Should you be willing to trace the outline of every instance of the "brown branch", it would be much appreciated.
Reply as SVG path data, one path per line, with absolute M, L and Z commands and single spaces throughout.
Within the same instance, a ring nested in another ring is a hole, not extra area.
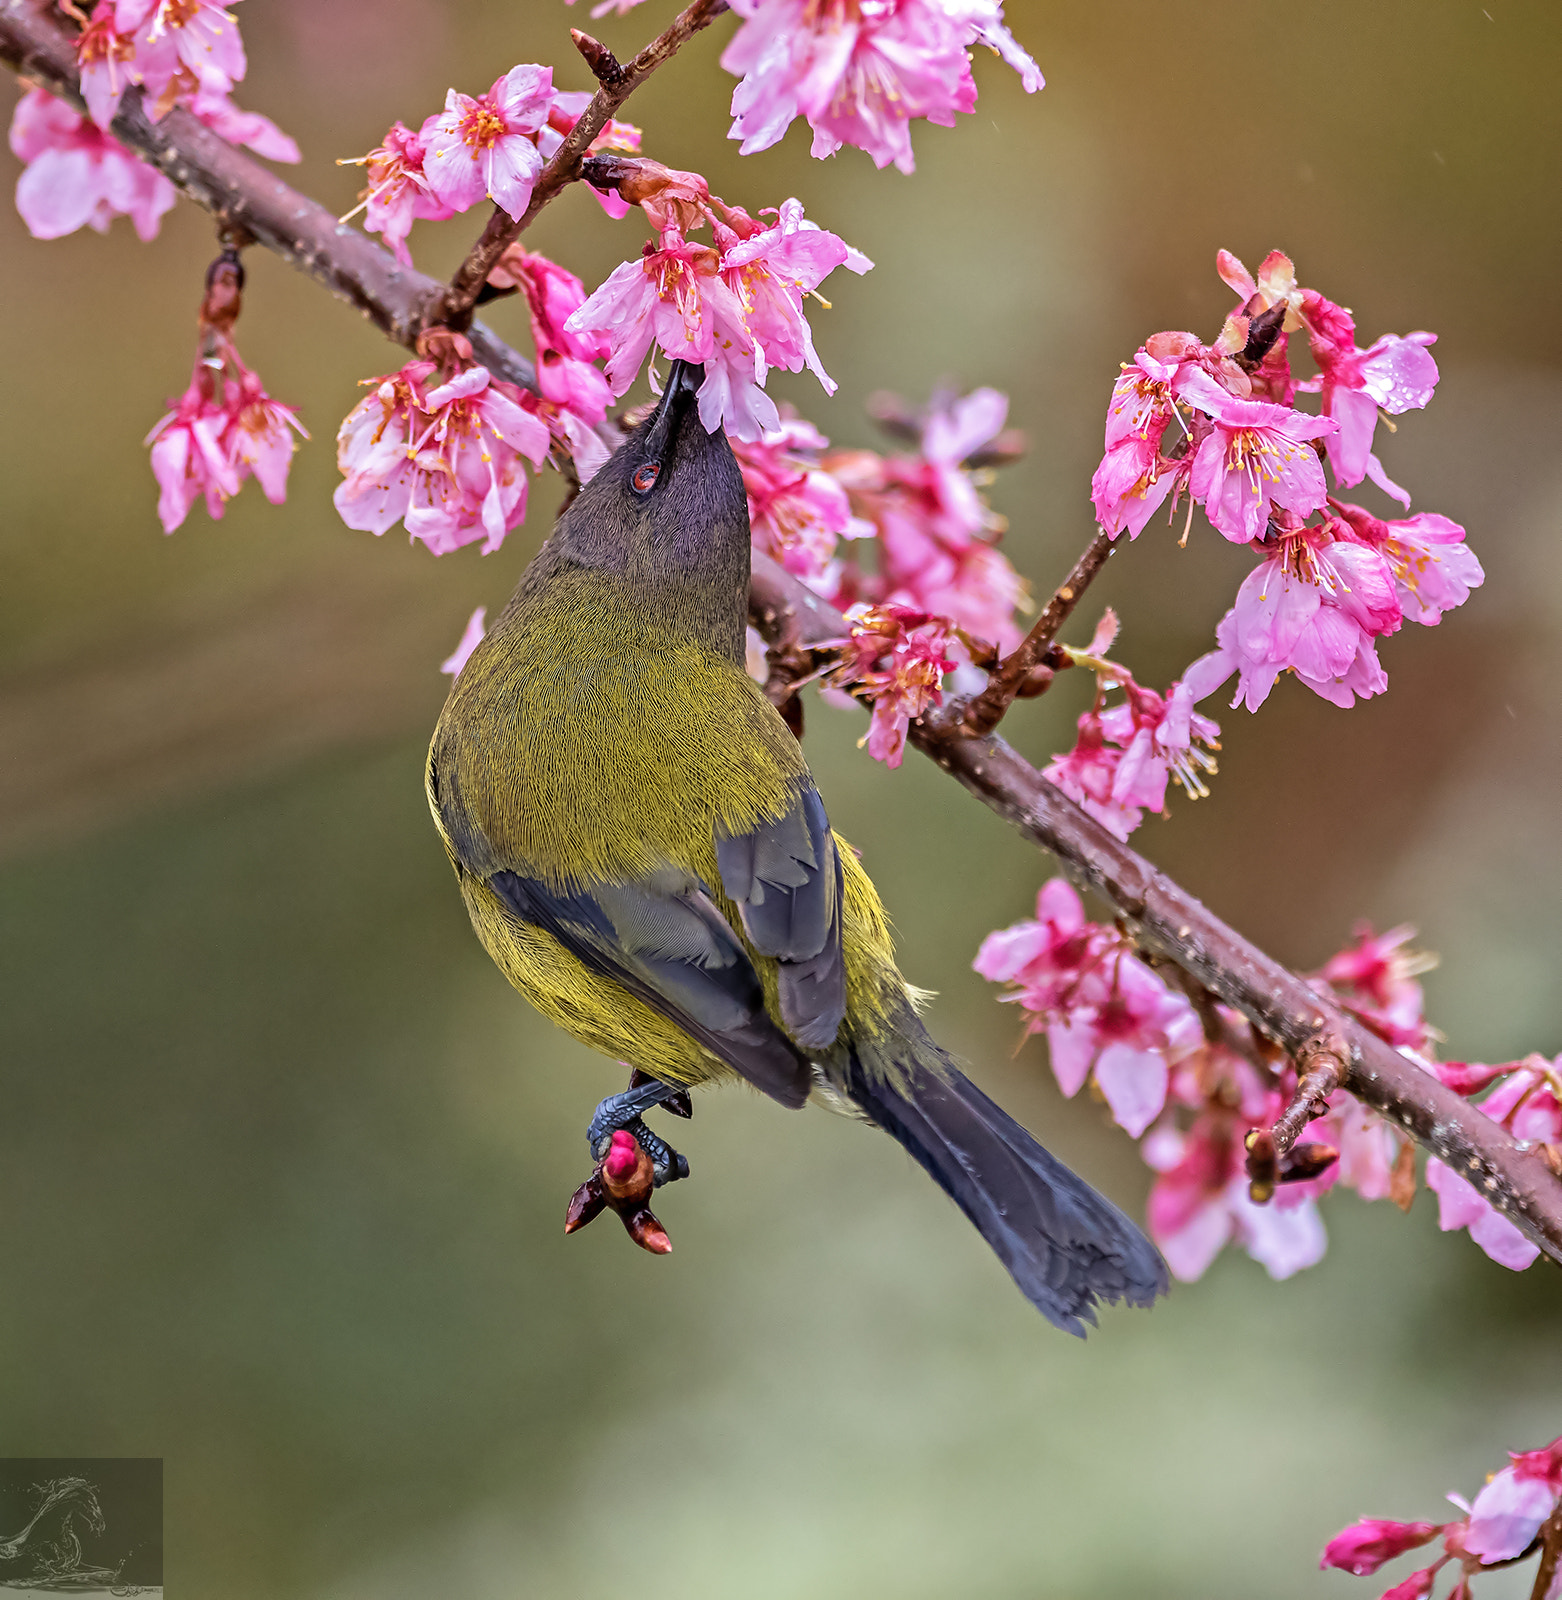
M 908 739 L 1034 843 L 1055 855 L 1072 880 L 1104 898 L 1143 948 L 1169 959 L 1293 1055 L 1301 1056 L 1321 1034 L 1339 1039 L 1346 1055 L 1340 1083 L 1459 1173 L 1554 1260 L 1562 1264 L 1562 1184 L 1538 1155 L 1520 1148 L 1504 1129 L 1350 1018 L 1296 975 L 1259 950 L 1076 805 L 998 737 L 972 738 L 913 722 Z M 769 558 L 754 555 L 750 614 L 763 635 L 788 626 L 801 644 L 822 643 L 847 631 L 842 616 Z
M 601 85 L 565 140 L 540 173 L 524 215 L 517 220 L 496 204 L 485 228 L 438 300 L 428 302 L 425 320 L 461 330 L 465 327 L 489 274 L 503 252 L 533 221 L 538 213 L 570 183 L 580 179 L 582 163 L 594 141 L 639 84 L 680 49 L 691 38 L 728 9 L 728 0 L 693 0 L 658 37 L 645 46 L 627 65 L 621 65 L 607 48 L 579 30 L 571 30 L 571 38 Z
M 1240 936 L 1079 808 L 998 738 L 968 736 L 913 723 L 910 741 L 1040 847 L 1054 853 L 1073 880 L 1107 900 L 1142 947 L 1177 964 L 1285 1049 L 1298 1054 L 1320 1032 L 1336 1032 L 1349 1051 L 1342 1084 L 1465 1177 L 1553 1259 L 1562 1262 L 1562 1182 L 1539 1155 L 1521 1150 L 1503 1129 L 1342 1013 L 1331 1002 Z M 421 326 L 420 309 L 441 285 L 398 264 L 394 258 L 176 108 L 155 126 L 142 112 L 139 90 L 127 94 L 111 131 L 231 229 L 241 229 L 357 307 L 396 342 L 413 348 Z M 0 0 L 0 59 L 81 110 L 73 37 L 46 0 Z M 799 647 L 840 638 L 849 630 L 842 615 L 767 557 L 754 556 L 751 613 L 768 639 L 788 630 Z M 494 373 L 533 387 L 532 366 L 480 325 L 471 334 L 475 353 Z
M 1544 1524 L 1539 1535 L 1541 1556 L 1529 1600 L 1548 1600 L 1553 1591 L 1553 1584 L 1562 1566 L 1562 1505 L 1559 1505 Z
M 950 736 L 982 736 L 992 733 L 1035 669 L 1043 665 L 1055 638 L 1084 593 L 1116 548 L 1113 539 L 1099 529 L 1018 647 L 998 664 L 981 693 L 968 701 L 954 704 L 933 725 L 945 728 Z
M 1253 1201 L 1264 1204 L 1272 1197 L 1276 1184 L 1298 1176 L 1314 1176 L 1339 1154 L 1325 1146 L 1297 1146 L 1297 1140 L 1309 1122 L 1327 1113 L 1329 1097 L 1339 1088 L 1350 1057 L 1350 1048 L 1337 1031 L 1330 1030 L 1313 1036 L 1296 1056 L 1298 1084 L 1289 1104 L 1271 1127 L 1251 1129 L 1246 1140 L 1246 1165 Z M 1302 1157 L 1300 1173 L 1296 1162 L 1287 1161 L 1295 1152 Z

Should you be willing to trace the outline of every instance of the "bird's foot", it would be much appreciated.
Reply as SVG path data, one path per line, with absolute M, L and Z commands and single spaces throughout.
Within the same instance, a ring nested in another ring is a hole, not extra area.
M 628 1132 L 651 1159 L 654 1187 L 690 1176 L 690 1167 L 686 1159 L 646 1126 L 642 1119 L 645 1112 L 658 1106 L 686 1119 L 692 1116 L 692 1101 L 687 1091 L 672 1087 L 635 1068 L 627 1091 L 606 1098 L 598 1105 L 588 1127 L 588 1146 L 594 1158 L 601 1162 L 606 1157 L 614 1134 L 620 1131 Z
M 693 1112 L 688 1092 L 673 1088 L 636 1069 L 627 1090 L 601 1101 L 588 1128 L 588 1144 L 598 1166 L 572 1197 L 566 1213 L 566 1235 L 586 1225 L 605 1209 L 615 1210 L 634 1243 L 653 1253 L 667 1253 L 672 1249 L 668 1234 L 646 1204 L 654 1188 L 690 1175 L 688 1161 L 647 1128 L 642 1119 L 644 1113 L 657 1105 L 687 1119 Z

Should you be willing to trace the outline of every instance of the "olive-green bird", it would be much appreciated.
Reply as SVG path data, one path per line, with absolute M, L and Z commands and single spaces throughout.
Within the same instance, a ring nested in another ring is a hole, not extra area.
M 599 1158 L 617 1129 L 629 1127 L 651 1153 L 659 1182 L 687 1174 L 687 1164 L 641 1124 L 640 1114 L 688 1086 L 740 1078 L 788 1108 L 844 1101 L 899 1142 L 964 1211 L 1029 1298 L 1053 1323 L 1081 1336 L 1098 1300 L 1148 1304 L 1168 1286 L 1163 1261 L 1139 1229 L 968 1081 L 924 1029 L 894 958 L 884 908 L 853 851 L 832 833 L 799 744 L 744 669 L 750 533 L 743 479 L 724 433 L 707 433 L 692 402 L 703 372 L 676 362 L 660 404 L 572 502 L 455 682 L 432 741 L 426 777 L 429 801 L 478 935 L 511 984 L 572 1036 L 650 1076 L 600 1105 L 587 1136 Z

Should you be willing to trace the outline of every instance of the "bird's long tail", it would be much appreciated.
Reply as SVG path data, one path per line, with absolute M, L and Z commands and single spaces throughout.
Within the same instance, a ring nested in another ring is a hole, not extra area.
M 1142 1231 L 1096 1190 L 1061 1163 L 956 1068 L 912 1016 L 905 1031 L 895 1029 L 907 1050 L 891 1049 L 891 1071 L 870 1070 L 856 1046 L 850 1052 L 846 1091 L 871 1120 L 896 1139 L 960 1207 L 1003 1263 L 1027 1298 L 1056 1326 L 1083 1338 L 1098 1301 L 1148 1305 L 1168 1288 L 1166 1265 Z

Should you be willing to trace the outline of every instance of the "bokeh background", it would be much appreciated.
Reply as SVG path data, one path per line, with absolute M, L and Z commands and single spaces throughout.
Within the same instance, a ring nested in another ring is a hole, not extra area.
M 1507 1273 L 1437 1223 L 1424 1192 L 1410 1216 L 1333 1196 L 1325 1263 L 1279 1286 L 1234 1252 L 1150 1314 L 1116 1314 L 1083 1346 L 1042 1324 L 954 1211 L 890 1143 L 818 1112 L 790 1118 L 739 1092 L 705 1099 L 681 1140 L 697 1176 L 663 1199 L 676 1254 L 643 1257 L 609 1223 L 565 1242 L 562 1205 L 585 1171 L 584 1120 L 621 1075 L 544 1024 L 505 986 L 472 936 L 420 796 L 420 757 L 446 687 L 436 668 L 476 603 L 501 604 L 552 517 L 554 483 L 498 555 L 446 557 L 346 530 L 332 513 L 333 433 L 363 378 L 401 359 L 349 311 L 256 250 L 239 343 L 313 431 L 282 509 L 247 488 L 222 519 L 161 535 L 142 437 L 186 379 L 210 222 L 183 205 L 146 247 L 127 228 L 40 245 L 0 210 L 7 357 L 0 430 L 0 1449 L 13 1455 L 165 1457 L 169 1580 L 183 1594 L 335 1600 L 681 1594 L 694 1600 L 1373 1596 L 1382 1585 L 1315 1570 L 1322 1541 L 1358 1513 L 1437 1518 L 1442 1495 L 1562 1431 L 1561 1276 Z M 753 208 L 792 194 L 879 263 L 813 320 L 840 394 L 781 384 L 836 442 L 874 443 L 861 403 L 877 387 L 919 397 L 940 377 L 1006 389 L 1032 452 L 994 487 L 1015 564 L 1048 587 L 1090 533 L 1087 486 L 1116 364 L 1157 327 L 1215 331 L 1228 302 L 1212 257 L 1287 248 L 1307 281 L 1355 309 L 1363 333 L 1436 329 L 1441 391 L 1380 446 L 1391 474 L 1467 527 L 1489 581 L 1463 613 L 1385 642 L 1389 695 L 1343 714 L 1287 680 L 1257 718 L 1230 712 L 1215 797 L 1145 826 L 1137 842 L 1242 929 L 1300 968 L 1325 959 L 1359 918 L 1414 921 L 1445 963 L 1426 983 L 1452 1058 L 1562 1050 L 1559 670 L 1562 666 L 1562 331 L 1556 312 L 1562 16 L 1548 0 L 1325 0 L 1274 12 L 1221 0 L 1013 0 L 1010 20 L 1050 77 L 1037 98 L 983 55 L 978 110 L 955 131 L 918 127 L 916 176 L 877 172 L 859 151 L 812 163 L 804 130 L 748 160 L 725 140 L 724 19 L 632 102 L 650 152 Z M 922 761 L 890 774 L 858 753 L 852 715 L 815 707 L 807 744 L 835 823 L 859 845 L 897 920 L 906 972 L 939 992 L 932 1022 L 990 1090 L 1133 1211 L 1149 1177 L 1097 1106 L 1058 1098 L 1039 1042 L 1014 1055 L 1016 1017 L 968 967 L 983 933 L 1025 914 L 1050 865 Z M 586 86 L 554 0 L 251 0 L 240 14 L 253 66 L 239 96 L 300 138 L 303 187 L 345 212 L 360 172 L 332 164 L 524 59 L 554 62 L 562 85 Z M 1183 551 L 1153 532 L 1113 563 L 1092 599 L 1121 609 L 1125 659 L 1163 683 L 1205 647 L 1247 561 L 1206 532 Z M 594 284 L 642 240 L 576 192 L 549 210 L 534 240 Z M 1005 731 L 1035 759 L 1067 743 L 1081 685 L 1018 709 Z M 419 265 L 448 271 L 472 233 L 470 219 L 414 232 Z M 599 32 L 631 51 L 672 11 L 655 0 Z M 491 320 L 524 341 L 513 302 Z

